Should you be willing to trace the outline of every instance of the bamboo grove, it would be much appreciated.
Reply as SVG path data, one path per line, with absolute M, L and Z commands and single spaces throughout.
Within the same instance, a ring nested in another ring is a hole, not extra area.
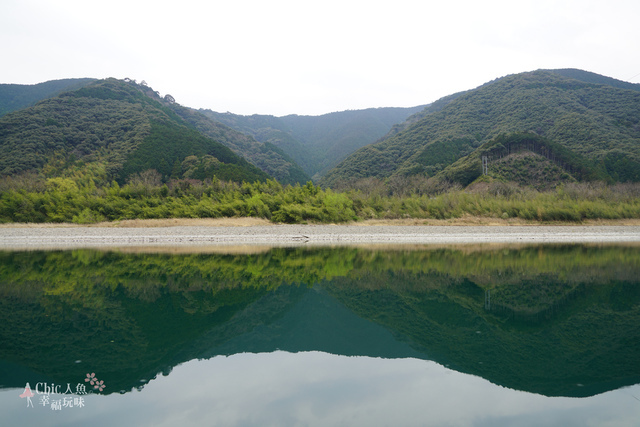
M 141 173 L 122 186 L 115 182 L 98 186 L 90 175 L 43 178 L 32 173 L 0 181 L 0 221 L 4 223 L 54 223 L 67 222 L 84 224 L 131 219 L 251 217 L 263 218 L 278 223 L 342 223 L 370 219 L 447 219 L 467 216 L 504 219 L 517 218 L 533 221 L 560 221 L 579 222 L 592 219 L 621 219 L 640 218 L 640 184 L 570 183 L 549 191 L 541 191 L 495 180 L 473 188 L 429 186 L 430 181 L 415 183 L 401 182 L 404 178 L 381 180 L 370 179 L 354 185 L 355 189 L 342 192 L 326 189 L 309 182 L 304 185 L 283 185 L 274 180 L 238 183 L 211 179 L 206 180 L 182 179 L 163 183 L 151 173 Z

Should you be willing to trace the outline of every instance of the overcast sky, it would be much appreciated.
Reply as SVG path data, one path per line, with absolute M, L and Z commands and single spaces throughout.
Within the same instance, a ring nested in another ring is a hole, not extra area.
M 163 95 L 169 93 L 182 105 L 240 114 L 317 115 L 330 112 L 373 107 L 407 107 L 430 103 L 445 95 L 472 88 L 504 75 L 544 68 L 578 68 L 640 84 L 640 0 L 589 1 L 585 0 L 426 1 L 326 0 L 236 0 L 182 1 L 0 0 L 1 83 L 31 84 L 55 79 L 77 77 L 111 77 L 144 80 Z

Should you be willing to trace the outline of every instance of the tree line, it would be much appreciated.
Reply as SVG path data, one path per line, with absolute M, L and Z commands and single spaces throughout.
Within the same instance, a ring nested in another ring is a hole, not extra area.
M 304 185 L 284 185 L 274 180 L 239 183 L 217 179 L 174 179 L 163 184 L 158 172 L 150 170 L 135 174 L 123 186 L 114 181 L 105 185 L 96 184 L 105 173 L 102 168 L 77 170 L 74 175 L 48 178 L 31 173 L 0 180 L 0 222 L 69 222 L 82 224 L 129 219 L 180 218 L 258 217 L 279 223 L 343 223 L 368 219 L 449 219 L 470 216 L 507 219 L 514 218 L 536 221 L 567 221 L 578 222 L 589 219 L 617 219 L 640 218 L 640 184 L 633 183 L 609 185 L 599 182 L 565 184 L 552 191 L 542 192 L 499 181 L 490 182 L 480 191 L 463 190 L 460 186 L 448 186 L 428 180 L 416 181 L 416 177 L 396 177 L 384 180 L 370 179 L 354 183 L 353 188 L 342 192 L 308 183 Z

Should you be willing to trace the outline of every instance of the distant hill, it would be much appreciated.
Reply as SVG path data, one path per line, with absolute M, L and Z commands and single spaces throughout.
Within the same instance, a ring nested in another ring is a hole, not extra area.
M 170 107 L 182 118 L 193 126 L 204 135 L 226 146 L 283 184 L 304 184 L 312 179 L 284 150 L 268 142 L 259 142 L 250 135 L 238 131 L 213 119 L 202 114 L 196 110 L 174 104 Z
M 361 147 L 374 142 L 388 133 L 395 124 L 403 122 L 410 116 L 422 110 L 424 106 L 409 108 L 376 108 L 361 110 L 352 110 L 327 114 L 319 116 L 304 116 L 292 115 L 281 117 L 262 115 L 242 116 L 229 113 L 219 113 L 208 110 L 200 110 L 203 114 L 225 124 L 234 129 L 252 136 L 259 141 L 273 145 L 281 149 L 306 171 L 305 172 L 316 180 L 350 154 Z
M 154 168 L 164 181 L 174 178 L 187 178 L 202 179 L 216 176 L 221 180 L 246 181 L 266 180 L 269 176 L 225 146 L 202 134 L 172 110 L 170 96 L 164 102 L 156 93 L 156 99 L 147 95 L 149 88 L 128 80 L 105 79 L 97 81 L 84 87 L 41 101 L 32 107 L 13 112 L 0 118 L 0 175 L 12 175 L 27 171 L 42 171 L 49 175 L 72 174 L 69 170 L 86 171 L 90 169 L 95 177 L 107 182 L 114 179 L 125 183 L 131 176 Z
M 541 70 L 502 77 L 475 89 L 444 98 L 409 123 L 398 126 L 381 141 L 359 149 L 324 177 L 322 185 L 342 187 L 359 179 L 372 177 L 383 179 L 393 176 L 410 176 L 419 175 L 468 185 L 482 174 L 482 156 L 487 155 L 489 162 L 489 175 L 502 180 L 512 180 L 519 165 L 505 158 L 525 150 L 548 161 L 538 162 L 542 170 L 530 171 L 531 180 L 524 176 L 515 181 L 544 187 L 545 181 L 580 180 L 640 181 L 640 85 L 628 83 L 580 70 Z M 544 168 L 551 173 L 547 179 Z M 560 174 L 555 167 L 563 169 Z
M 37 102 L 57 95 L 63 92 L 78 89 L 95 81 L 95 79 L 87 78 L 82 78 L 78 79 L 66 79 L 49 81 L 32 85 L 8 84 L 0 84 L 0 117 L 10 112 L 22 109 L 33 105 Z

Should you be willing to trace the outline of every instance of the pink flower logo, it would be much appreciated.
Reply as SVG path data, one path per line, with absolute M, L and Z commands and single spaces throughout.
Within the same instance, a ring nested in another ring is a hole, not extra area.
M 86 375 L 85 382 L 90 382 L 91 385 L 93 385 L 97 382 L 97 378 L 95 377 L 95 373 L 90 373 L 92 374 L 87 373 Z
M 99 392 L 103 391 L 106 386 L 103 380 L 98 380 L 95 375 L 95 373 L 91 373 L 91 374 L 87 373 L 86 375 L 85 382 L 89 382 L 93 387 L 94 385 L 94 389 L 99 391 Z

